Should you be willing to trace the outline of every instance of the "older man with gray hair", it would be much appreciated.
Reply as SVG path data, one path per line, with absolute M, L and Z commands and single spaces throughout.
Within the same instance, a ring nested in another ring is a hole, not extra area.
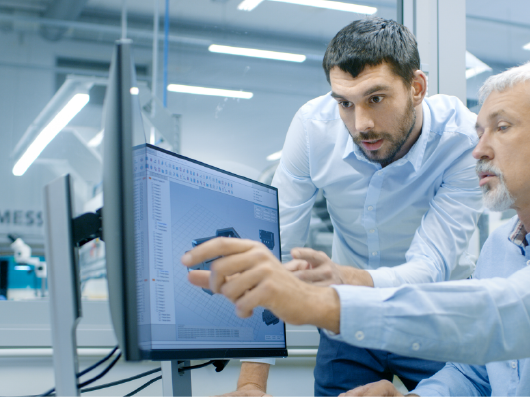
M 427 396 L 530 395 L 530 344 L 528 335 L 530 331 L 530 234 L 530 176 L 528 169 L 530 149 L 530 62 L 495 76 L 490 77 L 481 88 L 480 97 L 483 105 L 478 116 L 476 128 L 480 140 L 472 155 L 478 160 L 476 168 L 483 194 L 485 206 L 494 211 L 503 211 L 511 207 L 517 211 L 517 216 L 490 235 L 482 250 L 474 278 L 479 279 L 442 285 L 438 292 L 432 293 L 423 288 L 426 298 L 437 303 L 436 310 L 450 311 L 452 315 L 448 318 L 431 319 L 433 327 L 440 324 L 453 342 L 452 347 L 447 346 L 447 358 L 456 361 L 486 365 L 476 365 L 449 363 L 432 377 L 421 382 L 412 393 Z M 401 395 L 390 383 L 381 381 L 357 388 L 343 395 Z M 451 298 L 435 299 L 435 294 L 445 294 L 454 293 L 463 300 L 450 308 Z M 426 340 L 430 335 L 424 334 Z
M 530 395 L 530 246 L 530 175 L 528 163 L 530 156 L 530 63 L 488 78 L 480 92 L 483 105 L 478 116 L 476 128 L 480 140 L 472 155 L 478 160 L 476 168 L 485 203 L 491 210 L 500 211 L 513 207 L 518 215 L 490 235 L 481 252 L 473 279 L 429 284 L 406 285 L 396 288 L 371 288 L 340 285 L 325 287 L 304 284 L 283 267 L 275 258 L 258 244 L 247 241 L 212 240 L 189 252 L 181 261 L 189 266 L 211 257 L 226 255 L 214 266 L 209 285 L 235 302 L 238 315 L 248 316 L 257 305 L 266 307 L 287 322 L 298 324 L 313 324 L 325 329 L 333 337 L 360 347 L 384 350 L 407 356 L 440 361 L 452 361 L 432 377 L 422 381 L 412 393 L 427 396 Z M 342 395 L 400 395 L 389 381 L 381 381 L 349 391 Z M 196 283 L 204 282 L 198 274 L 189 278 Z

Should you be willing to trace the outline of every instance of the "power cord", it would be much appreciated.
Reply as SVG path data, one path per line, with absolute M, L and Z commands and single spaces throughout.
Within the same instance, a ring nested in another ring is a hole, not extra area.
M 138 388 L 131 392 L 125 395 L 125 397 L 129 397 L 134 395 L 141 391 L 150 385 L 163 378 L 161 377 L 163 376 L 159 376 L 157 377 L 152 379 L 147 382 Z
M 179 368 L 178 372 L 183 372 L 191 370 L 205 367 L 211 364 L 215 366 L 217 372 L 221 372 L 225 368 L 229 361 L 230 360 L 212 360 L 198 365 Z M 162 375 L 152 379 L 147 382 L 138 388 L 126 395 L 125 397 L 129 397 L 134 395 L 161 379 L 162 379 Z
M 77 374 L 76 373 L 76 377 L 78 378 L 84 375 L 93 370 L 111 358 L 114 353 L 119 349 L 117 345 L 114 349 L 103 358 L 94 364 Z M 121 352 L 118 357 L 109 365 L 109 367 L 100 374 L 94 378 L 88 381 L 84 382 L 84 385 L 90 384 L 105 375 L 115 364 L 121 355 Z M 40 397 L 55 396 L 55 387 L 43 393 L 38 395 L 24 396 L 27 397 Z M 143 375 L 145 376 L 149 374 Z
M 78 385 L 79 389 L 92 383 L 98 380 L 108 373 L 121 357 L 122 353 L 120 352 L 116 357 L 101 373 L 94 377 L 86 381 L 79 384 Z
M 101 373 L 90 379 L 79 384 L 78 385 L 81 393 L 90 392 L 123 384 L 161 371 L 161 368 L 157 368 L 134 376 L 117 381 L 108 383 L 93 387 L 80 389 L 100 379 L 109 372 L 121 357 L 121 351 L 116 357 Z M 220 372 L 225 368 L 229 361 L 230 360 L 210 360 L 210 361 L 197 365 L 179 368 L 179 372 L 183 372 L 191 370 L 205 367 L 211 364 L 215 366 L 216 372 Z M 118 349 L 117 345 L 114 349 L 103 358 L 94 364 L 77 374 L 77 379 L 93 370 L 111 358 Z M 161 379 L 163 376 L 159 376 L 150 380 L 143 385 L 126 395 L 131 396 L 136 394 L 153 383 Z M 55 396 L 55 388 L 53 388 L 42 394 L 34 396 L 26 396 L 29 397 L 36 397 Z
M 135 380 L 161 371 L 161 368 L 158 368 L 151 370 L 128 378 L 117 381 L 88 388 L 81 389 L 80 392 L 83 393 L 90 392 L 110 387 L 115 386 Z

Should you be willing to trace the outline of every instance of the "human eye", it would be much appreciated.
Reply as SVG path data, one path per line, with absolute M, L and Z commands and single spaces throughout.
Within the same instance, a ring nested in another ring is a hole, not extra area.
M 383 96 L 379 96 L 381 95 L 377 96 L 374 96 L 370 97 L 370 103 L 377 104 L 382 102 L 383 98 Z
M 338 102 L 341 107 L 345 109 L 350 108 L 353 106 L 353 103 L 349 101 L 340 101 Z
M 502 132 L 506 131 L 510 126 L 508 123 L 502 122 L 498 124 L 497 129 Z

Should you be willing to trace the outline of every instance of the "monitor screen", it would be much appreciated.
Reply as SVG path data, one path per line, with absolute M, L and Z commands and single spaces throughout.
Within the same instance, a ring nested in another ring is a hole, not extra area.
M 140 145 L 133 151 L 135 218 L 135 239 L 139 344 L 146 357 L 162 359 L 176 353 L 179 358 L 269 357 L 286 355 L 285 325 L 268 310 L 261 308 L 255 309 L 251 318 L 243 319 L 236 316 L 234 305 L 223 296 L 192 285 L 186 276 L 190 270 L 181 264 L 180 257 L 195 246 L 218 236 L 248 239 L 262 242 L 277 258 L 281 258 L 279 232 L 278 193 L 276 188 L 233 174 L 150 145 Z M 194 266 L 207 271 L 213 259 Z

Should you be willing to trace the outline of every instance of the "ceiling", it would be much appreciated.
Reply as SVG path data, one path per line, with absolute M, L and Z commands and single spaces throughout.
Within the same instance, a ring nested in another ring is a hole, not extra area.
M 300 48 L 318 57 L 325 46 L 337 31 L 337 26 L 343 26 L 363 15 L 284 3 L 264 1 L 251 12 L 239 11 L 237 7 L 241 0 L 199 0 L 187 1 L 169 0 L 171 33 L 191 39 L 190 43 L 201 44 L 206 45 L 212 40 L 229 44 L 237 42 L 259 44 L 266 49 Z M 530 52 L 523 50 L 522 46 L 530 41 L 530 24 L 527 17 L 530 13 L 530 0 L 467 0 L 467 46 L 469 51 L 486 62 L 504 65 L 519 64 L 528 60 Z M 81 13 L 75 16 L 74 21 L 96 23 L 119 28 L 123 0 L 0 0 L 0 13 L 28 17 L 45 17 L 54 4 L 62 2 L 81 3 Z M 165 14 L 165 1 L 127 0 L 128 19 L 130 29 L 151 30 L 154 8 L 158 4 L 161 20 Z M 341 0 L 347 2 L 378 7 L 377 15 L 387 18 L 396 18 L 396 0 Z M 105 40 L 105 34 L 87 36 L 78 31 L 78 38 L 100 40 Z M 74 24 L 67 34 L 76 39 Z M 77 30 L 83 30 L 78 25 Z

